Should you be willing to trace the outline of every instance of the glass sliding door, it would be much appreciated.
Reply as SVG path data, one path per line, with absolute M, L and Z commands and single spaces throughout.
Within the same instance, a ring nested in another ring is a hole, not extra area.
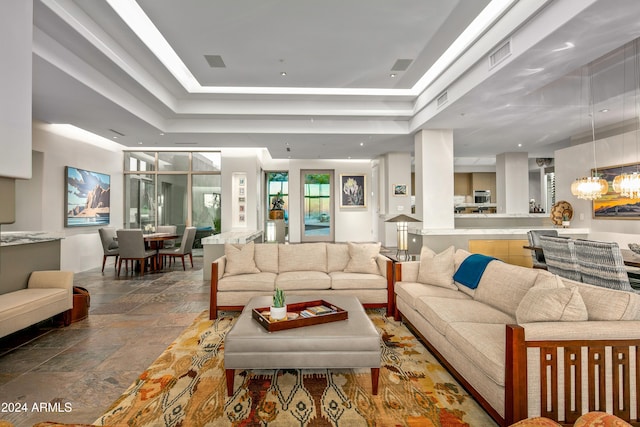
M 301 191 L 303 198 L 302 220 L 301 241 L 305 242 L 322 241 L 334 241 L 334 217 L 333 188 L 334 172 L 331 170 L 303 170 L 301 173 L 301 182 L 302 186 Z

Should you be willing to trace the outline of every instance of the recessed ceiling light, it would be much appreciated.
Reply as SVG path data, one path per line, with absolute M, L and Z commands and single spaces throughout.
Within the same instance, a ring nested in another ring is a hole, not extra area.
M 114 139 L 118 139 L 118 137 L 116 136 L 111 137 Z
M 522 144 L 520 143 L 519 142 L 518 147 L 522 147 Z
M 161 136 L 162 136 L 166 135 L 163 133 L 158 134 Z
M 360 144 L 359 144 L 361 147 L 364 146 L 364 142 L 360 142 Z
M 285 76 L 288 74 L 284 71 L 283 71 L 279 74 L 284 77 Z
M 610 112 L 609 111 L 609 109 L 605 108 L 600 110 L 599 111 L 599 112 L 604 113 Z
M 398 75 L 395 73 L 391 73 L 390 76 L 392 78 L 394 78 Z
M 138 145 L 142 145 L 144 143 L 142 141 L 138 141 Z

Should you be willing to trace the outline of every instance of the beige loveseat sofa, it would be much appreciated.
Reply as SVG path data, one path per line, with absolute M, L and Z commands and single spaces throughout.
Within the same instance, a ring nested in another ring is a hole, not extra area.
M 421 260 L 396 264 L 396 319 L 402 318 L 419 335 L 426 345 L 502 426 L 530 417 L 542 416 L 571 424 L 582 414 L 591 411 L 606 411 L 627 420 L 638 421 L 640 409 L 638 391 L 640 384 L 640 296 L 633 293 L 608 289 L 567 280 L 543 270 L 521 267 L 494 260 L 487 264 L 476 288 L 472 289 L 453 280 L 454 272 L 460 272 L 462 263 L 470 256 L 469 252 L 452 247 L 438 255 L 423 247 Z
M 251 242 L 243 245 L 225 244 L 225 255 L 212 262 L 211 285 L 210 318 L 216 319 L 218 310 L 240 310 L 252 297 L 262 295 L 272 295 L 276 286 L 284 290 L 286 295 L 308 295 L 312 297 L 330 295 L 355 295 L 365 307 L 386 307 L 388 316 L 393 314 L 393 286 L 392 261 L 379 253 L 380 243 L 317 243 L 283 244 L 267 243 L 255 244 Z
M 0 338 L 7 335 L 59 314 L 63 312 L 63 320 L 66 327 L 71 323 L 71 310 L 73 306 L 73 281 L 74 273 L 69 271 L 35 271 L 30 274 L 27 288 L 10 292 L 0 295 Z

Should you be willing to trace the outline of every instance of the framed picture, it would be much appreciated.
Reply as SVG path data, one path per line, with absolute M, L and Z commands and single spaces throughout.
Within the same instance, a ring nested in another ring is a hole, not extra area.
M 108 225 L 110 221 L 110 175 L 90 171 L 69 166 L 65 166 L 65 227 L 97 226 L 104 225 Z
M 246 205 L 243 204 L 239 205 L 239 212 L 241 212 L 241 213 L 245 212 L 245 206 Z
M 239 186 L 245 186 L 245 179 L 244 177 L 240 177 L 239 180 Z
M 239 194 L 240 196 L 244 196 L 245 195 L 245 191 L 244 187 L 241 187 L 237 190 L 239 190 Z
M 393 184 L 393 195 L 396 196 L 406 196 L 408 195 L 407 190 L 407 185 L 405 184 Z
M 340 174 L 340 208 L 362 208 L 366 207 L 366 175 L 362 174 Z
M 597 170 L 597 174 L 609 184 L 609 188 L 607 194 L 592 202 L 593 214 L 593 219 L 640 219 L 640 205 L 637 201 L 622 196 L 613 190 L 613 181 L 616 176 L 625 173 L 632 173 L 640 170 L 640 164 L 635 163 L 599 168 Z M 592 176 L 596 173 L 596 169 L 591 169 Z

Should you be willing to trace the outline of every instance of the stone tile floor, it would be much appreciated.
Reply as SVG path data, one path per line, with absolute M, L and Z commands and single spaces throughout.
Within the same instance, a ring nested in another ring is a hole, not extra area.
M 88 318 L 64 328 L 57 328 L 49 321 L 0 339 L 0 420 L 12 422 L 16 427 L 29 426 L 42 421 L 91 423 L 97 419 L 193 320 L 202 311 L 209 308 L 209 283 L 202 280 L 202 258 L 194 257 L 194 268 L 183 271 L 180 263 L 162 273 L 125 275 L 123 270 L 120 277 L 116 277 L 112 261 L 108 261 L 103 275 L 99 268 L 75 274 L 74 284 L 85 288 L 90 292 L 91 304 Z

